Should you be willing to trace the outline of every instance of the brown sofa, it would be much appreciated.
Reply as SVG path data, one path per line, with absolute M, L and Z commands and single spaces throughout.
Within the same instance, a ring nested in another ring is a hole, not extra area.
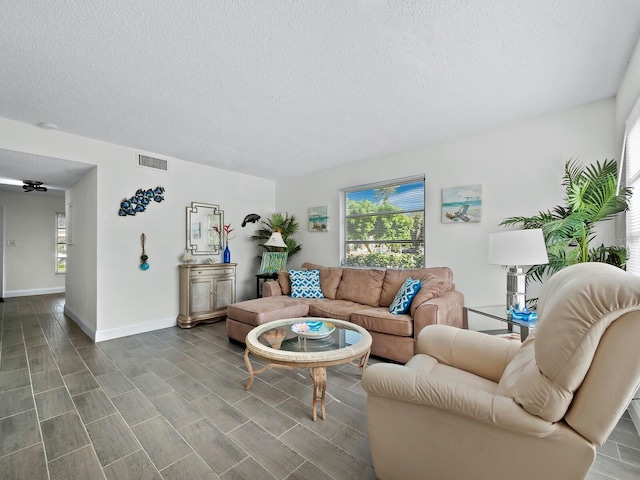
M 414 355 L 415 338 L 426 325 L 441 324 L 463 327 L 463 295 L 454 288 L 452 271 L 447 267 L 439 267 L 419 269 L 366 269 L 327 267 L 306 263 L 300 269 L 319 269 L 321 288 L 325 299 L 291 298 L 288 272 L 280 272 L 277 281 L 266 282 L 263 286 L 263 297 L 228 305 L 226 327 L 228 338 L 244 343 L 247 333 L 256 326 L 274 320 L 307 316 L 329 318 L 350 321 L 367 329 L 373 337 L 372 350 L 373 355 L 404 363 Z M 422 287 L 412 302 L 408 314 L 396 315 L 389 313 L 389 307 L 405 280 L 409 277 L 422 280 Z

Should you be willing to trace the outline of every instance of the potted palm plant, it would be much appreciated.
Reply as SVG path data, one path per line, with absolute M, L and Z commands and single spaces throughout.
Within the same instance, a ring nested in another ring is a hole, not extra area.
M 597 222 L 613 219 L 618 214 L 627 210 L 632 193 L 630 188 L 619 188 L 617 184 L 617 166 L 615 161 L 606 159 L 603 163 L 598 162 L 585 167 L 575 159 L 571 159 L 565 163 L 562 185 L 565 189 L 565 205 L 559 205 L 548 211 L 539 213 L 531 217 L 517 216 L 504 219 L 499 225 L 510 226 L 520 225 L 524 229 L 541 228 L 544 234 L 549 260 L 547 265 L 535 265 L 527 273 L 527 279 L 538 281 L 570 265 L 583 262 L 605 262 L 625 269 L 628 253 L 624 246 L 615 245 L 591 247 L 590 243 L 595 237 L 594 229 Z
M 301 247 L 292 236 L 298 231 L 299 225 L 294 216 L 287 213 L 283 214 L 279 212 L 274 212 L 270 217 L 265 220 L 260 220 L 261 227 L 255 231 L 253 236 L 251 236 L 251 240 L 259 242 L 259 245 L 267 251 L 272 250 L 272 247 L 265 246 L 264 244 L 271 236 L 274 231 L 280 232 L 284 241 L 287 245 L 286 252 L 289 258 L 300 251 Z

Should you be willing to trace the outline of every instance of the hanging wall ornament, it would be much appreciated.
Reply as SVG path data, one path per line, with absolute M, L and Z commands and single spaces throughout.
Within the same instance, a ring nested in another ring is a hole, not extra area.
M 141 238 L 142 250 L 142 254 L 140 257 L 141 264 L 140 267 L 141 270 L 148 270 L 149 268 L 148 257 L 145 250 L 146 236 L 143 232 L 140 238 Z
M 121 200 L 120 207 L 118 214 L 120 216 L 134 216 L 138 213 L 146 211 L 147 206 L 153 201 L 159 203 L 163 201 L 164 197 L 163 195 L 165 191 L 164 187 L 159 186 L 154 189 L 138 189 L 135 194 L 135 195 L 128 199 L 126 198 Z

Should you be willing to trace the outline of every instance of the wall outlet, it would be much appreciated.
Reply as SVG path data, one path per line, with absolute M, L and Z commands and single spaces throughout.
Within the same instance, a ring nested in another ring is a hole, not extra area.
M 7 242 L 7 246 L 11 247 L 15 247 L 16 245 L 16 241 L 14 240 L 8 240 Z

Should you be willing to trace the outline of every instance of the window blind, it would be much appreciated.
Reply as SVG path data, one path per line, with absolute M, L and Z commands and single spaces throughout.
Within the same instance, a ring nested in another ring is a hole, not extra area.
M 342 189 L 344 226 L 342 235 L 344 256 L 342 264 L 348 266 L 367 267 L 423 268 L 424 264 L 424 207 L 425 203 L 424 192 L 425 181 L 424 176 L 420 176 L 387 181 Z
M 630 207 L 626 215 L 627 248 L 629 251 L 629 259 L 627 263 L 627 271 L 635 275 L 640 276 L 640 97 L 631 112 L 627 121 L 625 141 L 626 186 L 633 188 L 633 194 L 630 201 Z

